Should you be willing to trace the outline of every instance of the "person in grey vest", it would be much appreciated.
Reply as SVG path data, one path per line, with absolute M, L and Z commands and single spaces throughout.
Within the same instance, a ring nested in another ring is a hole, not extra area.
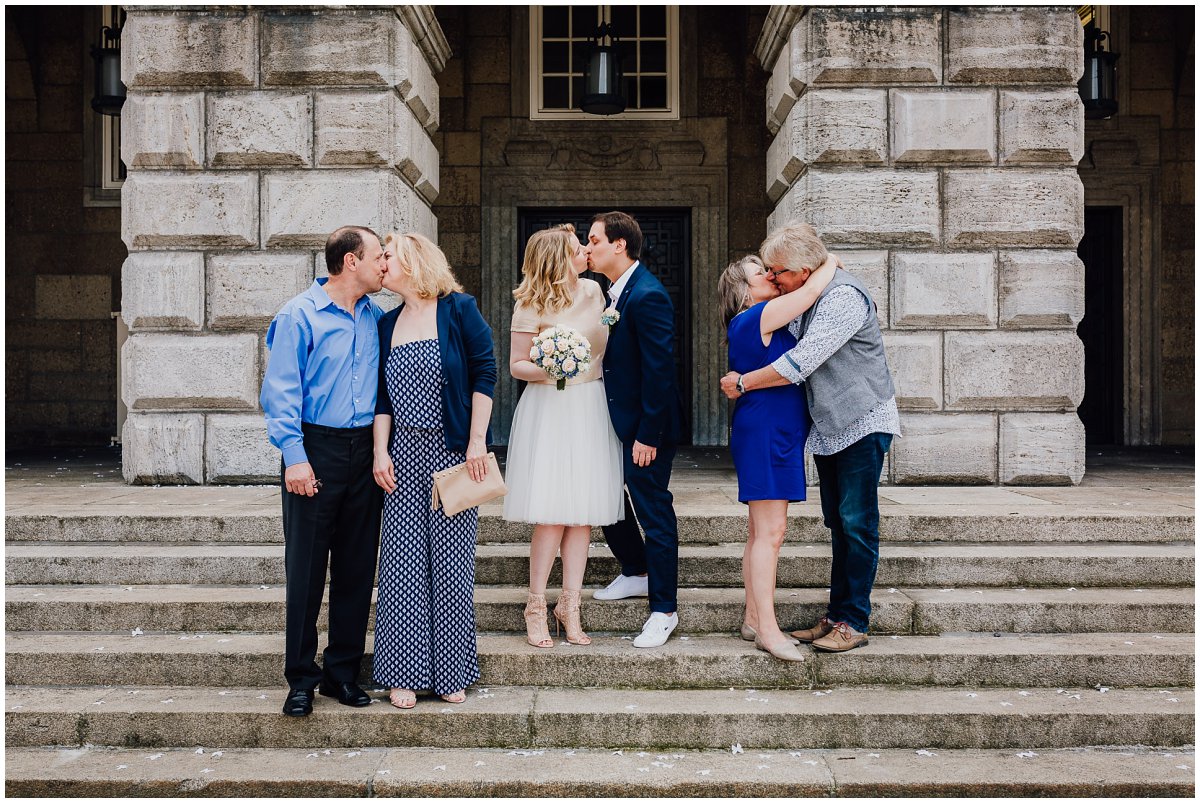
M 805 449 L 813 454 L 819 478 L 823 518 L 831 532 L 832 558 L 828 612 L 812 627 L 791 632 L 797 639 L 825 651 L 840 652 L 868 644 L 870 598 L 878 561 L 878 482 L 892 438 L 901 434 L 894 387 L 887 363 L 875 305 L 863 283 L 840 267 L 816 303 L 788 326 L 798 345 L 770 365 L 742 375 L 732 372 L 721 378 L 721 389 L 731 400 L 756 390 L 792 383 L 804 385 L 813 422 Z M 793 223 L 768 235 L 759 252 L 775 283 L 787 294 L 804 285 L 815 267 L 805 257 L 805 244 L 816 234 L 809 224 Z M 803 411 L 778 410 L 777 415 L 799 414 Z

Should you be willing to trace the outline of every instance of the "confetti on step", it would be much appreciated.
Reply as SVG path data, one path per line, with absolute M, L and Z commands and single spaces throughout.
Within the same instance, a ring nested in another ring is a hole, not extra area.
M 916 751 L 916 755 L 926 757 L 934 757 L 937 755 L 927 750 L 922 749 Z
M 830 692 L 824 691 L 816 691 L 812 692 L 813 697 L 814 696 L 825 696 L 830 694 Z
M 535 751 L 515 750 L 508 753 L 511 756 L 518 756 L 527 757 L 545 755 L 543 750 Z
M 630 710 L 638 708 L 638 704 L 629 704 L 625 706 L 625 708 Z
M 1131 641 L 1125 641 L 1124 644 L 1126 645 L 1133 646 L 1135 643 Z
M 328 749 L 322 751 L 323 756 L 324 755 L 331 755 L 332 751 Z
M 1100 685 L 1098 685 L 1095 687 L 1098 692 L 1102 693 L 1106 693 L 1109 691 L 1109 687 L 1105 687 Z
M 649 756 L 650 754 L 646 752 L 643 751 L 636 754 L 638 758 L 645 758 Z
M 1004 701 L 1000 701 L 1000 705 L 1005 707 L 1009 707 L 1013 706 L 1013 703 Z
M 356 757 L 362 754 L 361 753 L 360 751 L 353 751 L 349 753 L 347 753 L 345 757 L 350 758 Z
M 893 640 L 898 640 L 899 638 L 899 636 L 893 635 L 889 637 Z
M 383 775 L 390 775 L 392 771 L 384 769 L 382 770 L 377 770 L 376 774 Z
M 306 755 L 306 758 L 309 759 L 317 758 L 319 754 L 315 753 L 311 753 Z
M 875 753 L 870 753 L 869 752 L 868 757 L 875 758 L 879 758 L 881 754 Z
M 174 702 L 173 698 L 167 698 L 169 699 L 161 700 L 160 703 L 165 704 L 169 704 L 174 703 Z
M 163 753 L 157 753 L 146 757 L 147 759 L 152 761 L 160 759 L 163 755 Z
M 103 646 L 99 646 L 94 649 L 94 651 L 101 652 L 99 651 L 104 651 L 106 648 Z
M 213 772 L 214 771 L 210 768 L 205 768 L 201 770 L 201 773 L 205 774 Z
M 446 765 L 438 765 L 433 768 L 436 771 L 445 771 L 446 769 Z
M 225 638 L 224 639 L 220 639 L 219 638 L 218 643 L 227 643 L 231 641 L 231 639 Z
M 140 636 L 144 635 L 144 631 L 139 627 L 131 631 L 131 636 Z
M 127 769 L 129 767 L 126 765 L 117 765 L 116 769 L 119 770 Z
M 640 767 L 636 769 L 638 770 L 636 771 L 643 772 L 647 772 L 649 771 L 649 767 Z
M 267 585 L 260 585 L 260 589 L 263 590 L 267 590 L 271 587 Z
M 478 767 L 485 766 L 485 762 L 481 761 L 476 761 L 474 764 L 475 767 Z
M 1170 702 L 1178 702 L 1180 701 L 1176 698 L 1168 698 L 1167 701 Z
M 1075 700 L 1081 699 L 1081 695 L 1077 694 L 1073 695 L 1068 695 L 1067 699 L 1077 699 Z
M 230 692 L 228 691 L 222 691 L 218 692 L 219 697 L 220 696 L 226 696 L 230 694 Z
M 1073 592 L 1077 590 L 1075 587 L 1071 587 L 1066 590 L 1069 592 Z
M 195 751 L 195 754 L 204 754 L 205 750 L 201 747 Z
M 703 769 L 705 770 L 698 770 L 696 773 L 697 775 L 706 776 L 710 774 L 711 770 L 707 769 Z
M 887 588 L 887 593 L 892 594 L 898 593 L 897 589 L 893 588 L 889 588 L 888 590 Z
M 652 762 L 652 766 L 664 768 L 672 768 L 676 765 L 659 761 L 654 761 L 656 762 Z
M 796 757 L 798 758 L 803 756 L 803 753 L 799 752 L 791 752 L 788 754 L 792 757 Z
M 758 764 L 760 765 L 757 765 L 757 769 L 761 770 L 770 769 L 769 765 L 762 764 Z
M 495 697 L 495 693 L 488 693 L 484 694 L 480 694 L 476 697 L 483 698 L 491 698 Z
M 743 753 L 743 749 L 740 743 L 736 743 L 731 746 L 731 754 L 739 754 Z
M 690 639 L 690 637 L 685 636 L 681 636 L 680 639 L 682 641 L 689 641 Z
M 974 590 L 973 593 L 982 595 L 984 592 L 981 590 Z
M 1183 770 L 1189 770 L 1191 766 L 1187 765 L 1176 765 L 1176 768 Z
M 815 760 L 808 760 L 803 762 L 804 764 L 812 766 L 816 766 L 820 763 L 819 762 Z
M 612 753 L 612 755 L 624 756 L 623 750 L 617 750 Z
M 192 638 L 189 636 L 184 635 L 179 637 L 179 640 L 189 640 Z
M 1020 691 L 1018 692 L 1019 696 L 1026 697 L 1032 696 L 1032 693 L 1025 691 Z
M 216 751 L 210 755 L 215 758 L 218 758 L 224 755 L 224 751 Z
M 263 700 L 268 699 L 268 695 L 264 694 L 263 695 L 259 695 L 258 694 L 257 699 L 261 699 Z
M 1020 753 L 1016 754 L 1018 757 L 1025 758 L 1034 758 L 1038 756 L 1038 754 L 1034 752 L 1030 751 L 1025 751 Z

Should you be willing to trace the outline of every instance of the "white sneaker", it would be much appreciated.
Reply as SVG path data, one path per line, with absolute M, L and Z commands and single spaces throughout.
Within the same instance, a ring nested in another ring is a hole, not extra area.
M 594 592 L 594 599 L 603 600 L 616 600 L 633 597 L 648 597 L 648 576 L 626 576 L 622 574 L 617 576 L 606 588 Z
M 633 646 L 641 648 L 650 648 L 662 646 L 678 624 L 678 613 L 667 614 L 659 612 L 653 612 L 644 625 L 641 633 L 633 640 Z

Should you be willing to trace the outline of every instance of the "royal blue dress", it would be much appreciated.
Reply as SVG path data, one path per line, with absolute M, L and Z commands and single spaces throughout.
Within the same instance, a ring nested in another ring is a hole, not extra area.
M 790 383 L 784 386 L 753 390 L 736 401 L 732 419 L 731 450 L 739 485 L 739 501 L 774 500 L 802 501 L 806 499 L 804 448 L 811 423 L 804 388 Z M 796 340 L 785 327 L 774 332 L 768 346 L 763 346 L 760 331 L 760 321 L 767 302 L 762 302 L 734 317 L 728 328 L 728 354 L 731 370 L 743 374 L 769 365 L 796 345 Z

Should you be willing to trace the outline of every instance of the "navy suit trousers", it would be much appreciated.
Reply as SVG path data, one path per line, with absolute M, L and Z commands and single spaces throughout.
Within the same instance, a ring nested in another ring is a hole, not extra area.
M 672 613 L 677 610 L 678 560 L 678 529 L 669 484 L 675 452 L 675 447 L 659 447 L 655 459 L 647 468 L 634 465 L 632 457 L 632 443 L 623 443 L 624 480 L 626 489 L 624 520 L 603 528 L 607 542 L 622 568 L 622 574 L 628 576 L 647 574 L 650 612 Z M 639 522 L 646 535 L 644 542 L 639 529 Z

